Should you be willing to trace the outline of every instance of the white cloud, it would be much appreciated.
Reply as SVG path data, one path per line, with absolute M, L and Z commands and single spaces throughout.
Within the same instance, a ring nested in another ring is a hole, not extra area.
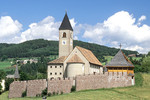
M 58 29 L 60 24 L 60 22 L 55 22 L 53 17 L 51 16 L 49 16 L 45 18 L 41 21 L 37 23 L 33 23 L 29 25 L 29 29 L 25 30 L 27 31 L 22 32 L 21 36 L 22 40 L 23 41 L 35 39 L 42 38 L 50 40 L 58 40 L 59 33 Z
M 74 19 L 73 17 L 71 20 L 70 18 L 70 22 L 73 29 L 74 28 L 76 24 L 75 20 Z
M 150 48 L 150 45 L 142 45 L 145 44 L 148 42 L 150 42 L 150 26 L 144 24 L 140 26 L 139 26 L 134 22 L 136 22 L 136 18 L 133 17 L 133 15 L 128 13 L 129 12 L 124 11 L 120 11 L 111 16 L 106 20 L 102 23 L 97 23 L 96 25 L 88 27 L 85 31 L 83 37 L 86 38 L 90 39 L 95 42 L 100 44 L 104 44 L 104 45 L 108 44 L 113 47 L 116 47 L 117 42 L 119 46 L 119 43 L 126 44 L 122 47 L 124 48 L 128 48 L 132 50 L 136 50 L 140 52 L 145 53 L 149 51 L 150 51 L 150 50 L 144 48 Z M 145 17 L 140 16 L 142 17 L 138 20 L 142 21 L 146 19 L 146 15 Z
M 146 20 L 146 16 L 142 15 L 139 19 L 138 21 L 141 21 Z
M 78 40 L 78 37 L 76 36 L 73 37 L 74 40 Z
M 0 19 L 0 42 L 8 42 L 10 40 L 20 32 L 22 28 L 22 24 L 20 24 L 17 20 L 13 20 L 10 16 L 2 16 Z
M 138 21 L 137 25 L 140 26 L 142 21 L 145 20 L 146 20 L 146 16 L 142 15 L 138 20 Z
M 144 20 L 146 20 L 146 16 L 142 15 L 139 19 L 135 20 L 137 19 L 131 14 L 125 11 L 121 11 L 116 13 L 115 13 L 102 23 L 98 23 L 94 25 L 82 24 L 78 24 L 75 20 L 74 18 L 70 19 L 71 24 L 74 30 L 74 39 L 76 40 L 80 40 L 85 41 L 83 40 L 89 41 L 93 43 L 96 43 L 113 47 L 119 47 L 119 44 L 122 43 L 124 49 L 136 50 L 140 52 L 141 53 L 145 53 L 149 51 L 150 51 L 150 44 L 149 46 L 150 40 L 150 26 L 140 23 Z M 58 40 L 59 38 L 59 30 L 58 30 L 61 23 L 62 22 L 56 22 L 54 18 L 55 17 L 49 16 L 38 22 L 32 23 L 30 24 L 28 29 L 24 31 L 21 32 L 22 28 L 22 24 L 20 24 L 17 20 L 13 20 L 10 16 L 5 16 L 0 18 L 0 42 L 14 43 L 23 42 L 23 41 L 35 39 L 42 38 L 50 40 Z

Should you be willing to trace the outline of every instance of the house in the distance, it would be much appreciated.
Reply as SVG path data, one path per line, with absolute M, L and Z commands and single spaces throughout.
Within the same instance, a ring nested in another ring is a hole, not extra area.
M 89 74 L 98 73 L 103 73 L 103 67 L 99 60 L 96 57 L 91 51 L 81 47 L 77 46 L 73 49 L 73 30 L 68 17 L 66 13 L 64 18 L 59 29 L 59 58 L 52 61 L 48 63 L 48 69 L 47 71 L 48 79 L 55 78 L 71 77 L 75 77 L 77 75 Z

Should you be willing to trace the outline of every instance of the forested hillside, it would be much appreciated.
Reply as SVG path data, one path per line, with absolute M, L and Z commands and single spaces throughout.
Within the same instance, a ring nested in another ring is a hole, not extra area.
M 35 39 L 37 40 L 32 40 L 17 44 L 7 44 L 1 43 L 0 46 L 0 57 L 7 56 L 8 58 L 25 57 L 40 57 L 41 55 L 45 56 L 54 55 L 58 55 L 58 41 L 50 41 L 42 39 Z M 108 47 L 95 44 L 91 43 L 84 42 L 75 40 L 74 43 L 74 47 L 76 46 L 80 46 L 91 50 L 99 59 L 104 56 L 114 56 L 118 51 L 118 49 Z M 137 54 L 137 51 L 135 51 L 123 50 L 123 51 L 126 55 L 134 53 L 135 54 Z

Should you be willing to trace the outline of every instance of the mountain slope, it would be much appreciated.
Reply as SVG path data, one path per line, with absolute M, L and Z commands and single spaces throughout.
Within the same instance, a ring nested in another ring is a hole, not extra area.
M 0 46 L 0 57 L 4 56 L 5 55 L 10 58 L 21 57 L 38 57 L 42 55 L 46 56 L 53 55 L 58 55 L 58 41 L 50 41 L 42 39 L 35 39 L 37 40 L 32 40 L 17 44 L 11 44 L 1 43 Z M 74 47 L 77 46 L 83 47 L 90 50 L 95 54 L 98 59 L 102 59 L 104 55 L 105 56 L 114 56 L 118 51 L 118 49 L 114 48 L 112 48 L 96 44 L 84 42 L 75 40 L 74 43 Z M 126 55 L 131 54 L 135 54 L 139 53 L 137 51 L 123 50 L 123 51 Z

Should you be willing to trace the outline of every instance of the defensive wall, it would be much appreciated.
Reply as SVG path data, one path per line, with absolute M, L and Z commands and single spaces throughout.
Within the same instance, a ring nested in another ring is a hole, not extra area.
M 9 98 L 21 97 L 23 92 L 26 91 L 27 91 L 27 97 L 34 97 L 37 95 L 41 95 L 42 91 L 47 88 L 47 93 L 54 93 L 54 92 L 59 94 L 62 93 L 70 93 L 73 85 L 73 79 L 69 78 L 64 78 L 66 79 L 56 79 L 48 80 L 44 79 L 38 80 L 20 81 L 14 81 L 14 82 L 10 84 L 9 93 Z M 96 74 L 84 75 L 80 75 L 76 76 L 75 81 L 76 91 L 84 90 L 89 89 L 110 88 L 115 87 L 122 87 L 134 85 L 134 77 L 127 75 L 127 73 L 125 72 L 121 73 L 123 72 L 107 72 L 104 74 Z
M 124 87 L 133 85 L 135 84 L 131 82 L 134 82 L 134 77 L 130 76 L 128 76 L 126 72 L 108 72 L 110 73 L 106 72 L 105 74 L 101 74 L 89 75 L 76 76 L 76 91 L 84 90 L 88 89 L 92 89 L 107 88 L 120 87 Z

